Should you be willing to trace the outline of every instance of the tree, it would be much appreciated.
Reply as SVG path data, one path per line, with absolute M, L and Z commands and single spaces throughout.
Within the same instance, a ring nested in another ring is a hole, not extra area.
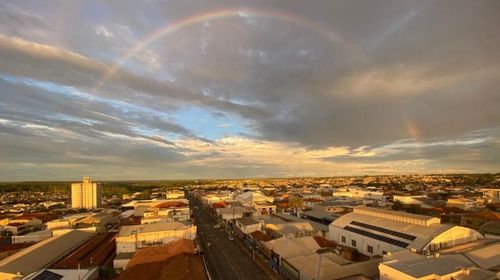
M 297 196 L 294 196 L 289 199 L 289 207 L 293 209 L 295 211 L 303 206 L 303 202 L 301 198 Z
M 403 208 L 403 203 L 402 205 L 401 201 L 397 200 L 393 202 L 392 209 L 398 211 L 398 210 L 402 210 Z

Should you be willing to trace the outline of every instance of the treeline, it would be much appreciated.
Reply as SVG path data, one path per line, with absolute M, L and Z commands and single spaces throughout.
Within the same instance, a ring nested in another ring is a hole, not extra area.
M 102 185 L 103 189 L 103 196 L 119 195 L 120 196 L 124 194 L 139 192 L 156 189 L 175 188 L 182 187 L 188 184 L 192 184 L 196 181 L 190 180 L 173 180 L 169 181 L 102 181 L 104 182 L 95 181 Z M 15 192 L 46 192 L 69 193 L 71 188 L 71 183 L 75 183 L 72 181 L 55 181 L 55 182 L 39 181 L 41 182 L 33 181 L 27 182 L 0 182 L 0 193 Z

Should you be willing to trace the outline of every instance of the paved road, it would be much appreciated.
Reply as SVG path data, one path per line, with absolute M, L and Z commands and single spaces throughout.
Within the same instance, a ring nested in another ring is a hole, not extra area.
M 209 272 L 214 280 L 224 279 L 236 279 L 240 280 L 251 279 L 270 279 L 261 269 L 234 241 L 229 240 L 227 235 L 224 229 L 216 229 L 213 227 L 217 224 L 214 218 L 203 206 L 199 200 L 189 197 L 191 210 L 193 209 L 194 218 L 197 225 L 198 238 L 202 245 Z

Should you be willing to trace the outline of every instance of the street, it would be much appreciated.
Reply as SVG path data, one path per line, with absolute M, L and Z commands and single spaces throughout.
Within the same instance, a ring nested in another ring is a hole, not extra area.
M 217 223 L 215 219 L 202 204 L 197 198 L 189 197 L 191 207 L 197 227 L 199 241 L 202 246 L 208 269 L 212 278 L 217 280 L 220 279 L 269 279 L 265 273 L 261 269 L 234 241 L 229 240 L 224 228 L 213 228 Z

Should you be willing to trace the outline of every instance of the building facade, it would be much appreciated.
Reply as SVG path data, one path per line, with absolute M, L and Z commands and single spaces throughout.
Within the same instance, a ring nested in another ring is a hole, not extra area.
M 469 242 L 474 241 L 483 237 L 479 232 L 469 228 L 445 224 L 441 224 L 439 218 L 361 206 L 363 207 L 354 207 L 353 212 L 342 216 L 330 224 L 329 229 L 329 239 L 339 244 L 355 248 L 363 254 L 370 256 L 379 255 L 383 255 L 389 252 L 393 252 L 410 249 L 421 252 L 427 251 L 431 252 Z
M 71 197 L 72 205 L 71 203 L 72 208 L 87 208 L 85 209 L 99 208 L 101 205 L 102 188 L 101 185 L 91 181 L 89 177 L 84 177 L 82 183 L 71 183 Z

